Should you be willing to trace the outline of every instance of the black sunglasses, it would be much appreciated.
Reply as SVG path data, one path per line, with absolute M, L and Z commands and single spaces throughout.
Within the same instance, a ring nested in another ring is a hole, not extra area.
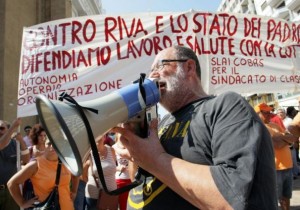
M 3 127 L 0 127 L 0 130 L 5 130 L 7 128 Z

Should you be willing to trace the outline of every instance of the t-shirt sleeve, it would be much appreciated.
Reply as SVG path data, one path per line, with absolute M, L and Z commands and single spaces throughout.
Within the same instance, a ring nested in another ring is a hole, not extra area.
M 263 135 L 267 130 L 244 99 L 238 96 L 227 95 L 226 97 L 222 98 L 212 107 L 213 113 L 209 117 L 211 124 L 212 135 L 211 146 L 213 158 L 213 166 L 211 166 L 211 172 L 214 180 L 219 190 L 223 196 L 231 205 L 235 209 L 244 209 L 249 195 L 254 178 L 257 161 L 257 156 L 261 141 L 263 141 Z

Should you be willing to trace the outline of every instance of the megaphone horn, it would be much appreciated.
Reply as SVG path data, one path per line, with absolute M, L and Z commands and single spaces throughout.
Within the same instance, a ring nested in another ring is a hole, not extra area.
M 82 175 L 83 166 L 82 161 L 87 158 L 90 148 L 86 126 L 74 104 L 69 102 L 66 103 L 58 100 L 50 100 L 43 95 L 38 95 L 36 99 L 36 106 L 39 117 L 49 139 L 61 160 L 70 171 L 76 176 Z M 89 123 L 95 137 L 103 134 L 119 123 L 122 123 L 135 116 L 146 107 L 150 107 L 159 102 L 160 95 L 158 85 L 155 79 L 145 79 L 143 85 L 145 93 L 146 99 L 144 102 L 140 102 L 139 84 L 131 84 L 101 98 L 79 103 L 81 107 L 85 107 L 84 113 Z M 89 110 L 95 110 L 99 113 L 97 113 Z

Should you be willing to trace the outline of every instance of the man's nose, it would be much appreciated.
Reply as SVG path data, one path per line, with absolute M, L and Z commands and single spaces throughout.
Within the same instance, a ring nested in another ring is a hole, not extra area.
M 150 73 L 149 78 L 160 78 L 160 75 L 158 70 L 154 70 Z

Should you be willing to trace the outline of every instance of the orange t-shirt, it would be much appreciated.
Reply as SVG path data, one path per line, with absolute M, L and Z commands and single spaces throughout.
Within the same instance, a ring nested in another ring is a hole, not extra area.
M 31 177 L 31 179 L 33 186 L 35 195 L 38 196 L 40 202 L 44 201 L 50 193 L 55 185 L 56 173 L 57 169 L 58 161 L 51 161 L 47 160 L 44 156 L 40 156 L 36 158 L 38 166 L 38 170 L 36 174 Z M 70 187 L 71 174 L 66 168 L 63 164 L 62 164 L 58 190 L 59 190 L 59 200 L 60 206 L 62 210 L 74 210 L 73 202 L 71 198 Z
M 276 170 L 280 170 L 289 169 L 293 167 L 291 152 L 288 144 L 282 148 L 278 149 L 275 149 L 274 147 L 275 157 L 275 162 Z M 280 132 L 278 133 L 283 133 L 282 131 L 277 124 L 273 124 L 272 123 L 268 124 L 265 124 L 269 131 L 271 136 L 275 135 L 275 133 Z
M 275 149 L 275 162 L 276 170 L 292 169 L 291 168 L 293 167 L 292 158 L 291 152 L 289 147 L 288 145 L 280 149 Z

